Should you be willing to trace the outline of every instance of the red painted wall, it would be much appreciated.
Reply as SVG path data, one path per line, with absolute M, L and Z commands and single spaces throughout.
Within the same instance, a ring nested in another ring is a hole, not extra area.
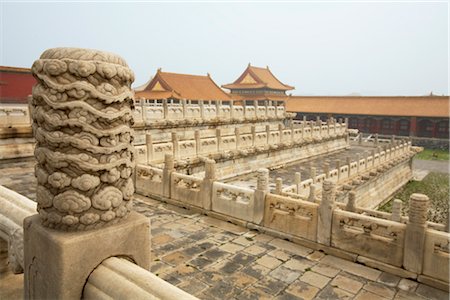
M 31 95 L 33 86 L 36 82 L 35 78 L 33 77 L 31 73 L 7 71 L 0 70 L 0 103 L 27 103 L 27 96 Z

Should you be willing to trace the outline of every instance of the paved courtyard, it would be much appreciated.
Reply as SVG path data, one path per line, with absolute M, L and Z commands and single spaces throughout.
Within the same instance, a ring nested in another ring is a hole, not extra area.
M 438 299 L 448 299 L 450 294 L 416 282 L 329 255 L 248 229 L 141 196 L 136 194 L 135 210 L 147 216 L 151 220 L 152 243 L 151 255 L 152 259 L 151 271 L 167 281 L 202 299 Z M 0 168 L 3 175 L 0 179 L 0 183 L 34 199 L 34 181 L 32 161 L 4 163 Z M 0 299 L 22 298 L 23 275 L 13 275 L 6 266 L 5 244 L 3 244 L 0 260 Z

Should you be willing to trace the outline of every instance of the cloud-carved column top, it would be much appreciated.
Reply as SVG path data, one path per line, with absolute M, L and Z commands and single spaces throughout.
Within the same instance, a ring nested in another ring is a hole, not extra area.
M 127 216 L 132 207 L 132 199 L 134 187 L 131 175 L 134 165 L 133 131 L 131 127 L 133 123 L 132 108 L 134 95 L 131 86 L 135 76 L 122 58 L 114 54 L 95 50 L 72 48 L 53 48 L 45 51 L 32 67 L 32 72 L 37 81 L 33 89 L 32 110 L 34 134 L 37 142 L 35 152 L 37 163 L 35 171 L 38 183 L 37 192 L 38 211 L 45 226 L 65 230 L 84 230 L 114 223 Z

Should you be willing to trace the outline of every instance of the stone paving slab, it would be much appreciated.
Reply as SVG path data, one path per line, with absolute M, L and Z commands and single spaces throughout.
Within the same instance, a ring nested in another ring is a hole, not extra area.
M 147 216 L 151 220 L 152 243 L 151 255 L 152 260 L 151 271 L 158 276 L 201 299 L 445 299 L 449 299 L 448 293 L 408 279 L 402 279 L 394 275 L 376 270 L 357 263 L 345 260 L 249 229 L 209 217 L 138 195 L 134 203 L 135 210 Z M 6 266 L 7 262 L 4 242 L 0 254 L 0 299 L 22 299 L 23 275 L 13 275 Z M 9 174 L 9 169 L 14 169 L 17 176 L 9 181 L 10 187 L 20 193 L 33 193 L 35 181 L 29 161 L 18 166 L 11 164 L 0 168 L 4 174 Z M 3 176 L 0 183 L 7 181 Z M 24 173 L 20 174 L 18 169 L 22 169 Z

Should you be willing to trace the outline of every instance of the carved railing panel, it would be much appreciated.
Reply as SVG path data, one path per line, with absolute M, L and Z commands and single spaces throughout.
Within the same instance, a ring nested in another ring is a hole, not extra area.
M 212 210 L 227 215 L 243 220 L 252 222 L 254 219 L 254 190 L 235 186 L 218 182 L 214 182 L 213 186 L 212 199 Z

